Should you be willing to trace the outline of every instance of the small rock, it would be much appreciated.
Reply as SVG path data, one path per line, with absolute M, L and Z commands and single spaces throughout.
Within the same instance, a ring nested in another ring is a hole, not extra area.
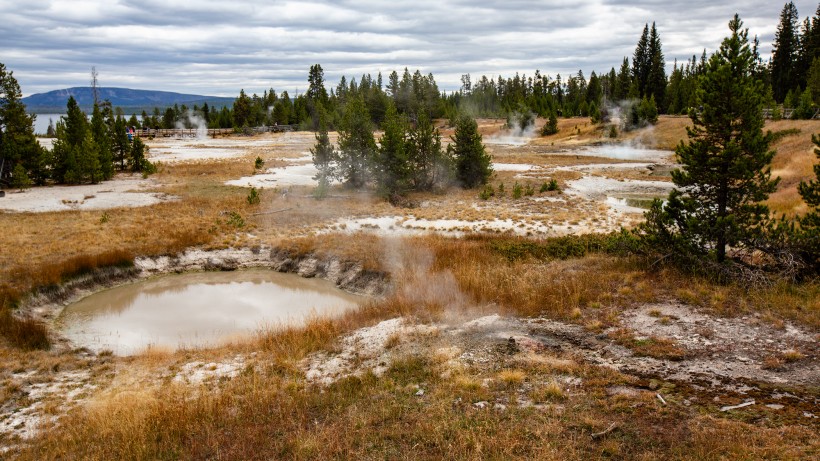
M 804 411 L 803 416 L 807 418 L 813 418 L 811 419 L 817 418 L 817 416 L 810 412 L 805 412 Z
M 417 396 L 423 396 L 425 392 L 424 390 L 420 388 L 420 390 L 419 388 L 415 394 Z
M 476 408 L 483 409 L 489 405 L 489 402 L 485 401 L 478 401 L 480 402 L 476 402 L 473 404 Z
M 768 404 L 764 406 L 774 410 L 779 410 L 784 408 L 784 405 L 778 404 Z
M 503 404 L 499 403 L 495 403 L 493 407 L 496 410 L 502 411 L 506 410 L 507 406 Z

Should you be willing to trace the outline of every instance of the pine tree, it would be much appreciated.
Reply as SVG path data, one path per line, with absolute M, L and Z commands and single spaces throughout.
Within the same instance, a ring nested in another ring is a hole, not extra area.
M 99 182 L 103 179 L 102 174 L 102 170 L 99 158 L 99 149 L 93 137 L 91 131 L 87 131 L 86 136 L 79 148 L 78 152 L 76 156 L 77 162 L 77 170 L 78 182 L 88 182 L 95 184 Z
M 651 28 L 648 51 L 649 55 L 648 61 L 649 69 L 647 73 L 647 79 L 643 95 L 649 98 L 654 97 L 656 104 L 660 111 L 665 112 L 666 90 L 668 84 L 665 69 L 665 62 L 659 35 L 654 22 Z
M 307 99 L 308 110 L 310 114 L 312 127 L 315 130 L 319 129 L 320 118 L 319 107 L 326 108 L 329 104 L 329 98 L 325 87 L 323 70 L 320 64 L 315 64 L 310 67 L 308 78 L 309 86 L 305 95 Z
M 698 91 L 698 97 L 702 110 L 692 113 L 693 128 L 688 129 L 689 144 L 682 143 L 675 149 L 682 168 L 671 173 L 676 189 L 671 192 L 666 206 L 657 199 L 648 214 L 644 229 L 652 241 L 672 247 L 678 254 L 693 257 L 710 254 L 720 263 L 725 262 L 727 247 L 741 248 L 752 247 L 768 217 L 768 208 L 761 203 L 775 190 L 778 180 L 770 180 L 770 164 L 775 152 L 769 150 L 770 134 L 763 135 L 762 107 L 765 93 L 762 83 L 752 75 L 754 57 L 748 44 L 748 30 L 742 30 L 742 21 L 736 16 L 728 23 L 732 34 L 723 41 L 719 50 L 709 60 Z
M 383 133 L 377 153 L 375 165 L 379 190 L 387 196 L 405 193 L 409 186 L 411 173 L 407 153 L 407 147 L 408 141 L 407 136 L 408 128 L 406 119 L 399 115 L 394 104 L 389 103 L 383 125 Z
M 648 81 L 651 68 L 650 39 L 648 23 L 646 23 L 633 55 L 632 72 L 633 79 L 637 88 L 637 93 L 636 97 L 642 97 L 645 93 L 646 88 Z
M 625 57 L 619 70 L 615 81 L 613 94 L 613 98 L 616 102 L 624 100 L 628 98 L 631 84 L 631 75 L 629 65 L 629 59 Z
M 782 10 L 773 45 L 771 68 L 773 90 L 776 101 L 783 102 L 787 92 L 798 86 L 797 73 L 796 69 L 798 64 L 799 50 L 798 12 L 793 2 L 789 2 Z
M 458 118 L 452 143 L 447 147 L 456 163 L 456 177 L 460 182 L 463 188 L 473 188 L 487 183 L 493 171 L 490 157 L 486 152 L 475 120 L 467 115 L 463 115 Z
M 22 163 L 17 163 L 14 168 L 12 173 L 11 184 L 12 188 L 20 190 L 26 189 L 32 185 L 32 182 L 27 173 L 25 168 L 23 167 Z
M 105 121 L 105 114 L 98 104 L 94 104 L 92 114 L 90 130 L 97 151 L 95 152 L 100 170 L 101 180 L 105 180 L 110 179 L 113 175 L 112 143 L 110 130 Z M 110 104 L 107 110 L 110 111 Z
M 658 119 L 658 110 L 654 95 L 652 95 L 648 98 L 646 97 L 642 98 L 638 111 L 640 121 L 653 125 L 657 123 Z
M 326 121 L 326 112 L 323 106 L 318 104 L 319 124 L 319 130 L 315 135 L 316 143 L 314 147 L 310 149 L 314 165 L 317 170 L 317 175 L 312 178 L 318 181 L 317 197 L 321 198 L 325 196 L 330 185 L 330 181 L 334 174 L 333 163 L 336 159 L 336 152 L 330 141 Z
M 233 124 L 234 128 L 242 128 L 248 126 L 250 122 L 251 110 L 251 99 L 246 94 L 242 88 L 239 95 L 234 102 L 232 111 L 233 113 Z
M 683 68 L 678 66 L 677 60 L 675 60 L 672 73 L 669 80 L 669 84 L 667 90 L 667 113 L 672 114 L 678 114 L 682 113 L 684 106 L 682 99 L 684 74 L 683 73 Z
M 52 149 L 52 176 L 55 181 L 62 183 L 79 183 L 83 180 L 84 174 L 79 163 L 79 159 L 82 147 L 89 129 L 87 119 L 74 98 L 70 96 L 67 102 L 67 114 L 57 123 L 56 132 L 57 136 Z
M 558 133 L 557 118 L 554 112 L 555 111 L 551 111 L 548 118 L 547 122 L 542 129 L 541 134 L 542 136 L 546 136 L 551 135 Z
M 129 168 L 134 172 L 141 172 L 144 174 L 150 174 L 156 172 L 156 167 L 154 164 L 147 160 L 146 153 L 147 148 L 140 138 L 138 137 L 133 140 L 133 143 L 130 149 Z
M 339 132 L 339 161 L 336 173 L 339 180 L 343 181 L 350 188 L 362 188 L 371 177 L 371 165 L 377 149 L 373 134 L 373 129 L 371 119 L 361 95 L 350 99 L 346 105 Z
M 127 134 L 126 121 L 122 116 L 118 116 L 115 121 L 114 126 L 112 144 L 112 149 L 114 153 L 113 160 L 117 162 L 121 171 L 124 171 L 126 167 L 125 163 L 129 155 L 130 145 Z
M 600 105 L 602 100 L 603 92 L 600 79 L 593 70 L 590 77 L 586 90 L 586 100 L 589 105 L 595 104 L 596 105 Z
M 412 172 L 412 182 L 415 189 L 425 191 L 446 185 L 452 178 L 453 163 L 442 148 L 440 132 L 434 126 L 431 120 L 425 113 L 420 113 L 415 126 L 409 133 L 409 141 L 407 145 L 407 154 Z
M 0 184 L 6 183 L 17 165 L 21 165 L 27 176 L 40 186 L 45 182 L 47 175 L 45 158 L 46 154 L 37 141 L 34 134 L 34 124 L 35 116 L 27 114 L 25 104 L 22 103 L 22 95 L 19 85 L 11 71 L 7 71 L 4 65 L 0 62 Z

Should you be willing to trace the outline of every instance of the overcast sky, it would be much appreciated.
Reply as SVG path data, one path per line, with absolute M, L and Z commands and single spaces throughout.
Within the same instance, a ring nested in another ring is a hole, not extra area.
M 433 73 L 441 89 L 458 89 L 461 74 L 510 76 L 517 72 L 530 75 L 537 69 L 549 75 L 608 70 L 619 66 L 624 56 L 631 56 L 645 23 L 657 23 L 668 68 L 676 57 L 682 61 L 706 48 L 711 53 L 728 32 L 727 23 L 737 11 L 752 35 L 759 35 L 763 57 L 768 58 L 784 0 L 699 0 L 677 1 L 652 0 L 490 1 L 474 0 L 354 1 L 156 0 L 83 0 L 61 1 L 35 0 L 0 0 L 0 59 L 19 81 L 24 95 L 89 84 L 91 67 L 95 65 L 100 85 L 235 97 L 241 88 L 256 94 L 271 87 L 278 91 L 305 90 L 309 65 L 321 63 L 327 84 L 334 87 L 341 75 L 358 76 L 407 68 Z M 818 6 L 814 1 L 794 1 L 802 18 L 812 15 Z

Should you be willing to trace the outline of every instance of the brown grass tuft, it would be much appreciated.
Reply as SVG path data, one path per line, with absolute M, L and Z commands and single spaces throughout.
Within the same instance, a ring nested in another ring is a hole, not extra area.
M 0 308 L 0 334 L 11 344 L 17 347 L 28 350 L 39 349 L 50 349 L 51 343 L 46 325 L 39 321 L 29 318 L 18 318 L 13 315 L 9 309 L 4 309 Z

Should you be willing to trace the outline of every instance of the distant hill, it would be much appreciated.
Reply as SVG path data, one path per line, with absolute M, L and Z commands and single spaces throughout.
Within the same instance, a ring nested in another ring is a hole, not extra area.
M 201 106 L 207 102 L 209 106 L 219 108 L 232 105 L 235 98 L 184 94 L 171 92 L 108 87 L 98 87 L 99 101 L 109 100 L 114 107 L 121 107 L 126 113 L 146 111 L 151 111 L 155 107 L 162 109 L 176 104 L 190 106 L 196 105 Z M 30 113 L 64 113 L 69 96 L 73 96 L 83 110 L 90 111 L 94 101 L 91 87 L 75 87 L 31 95 L 22 99 Z

